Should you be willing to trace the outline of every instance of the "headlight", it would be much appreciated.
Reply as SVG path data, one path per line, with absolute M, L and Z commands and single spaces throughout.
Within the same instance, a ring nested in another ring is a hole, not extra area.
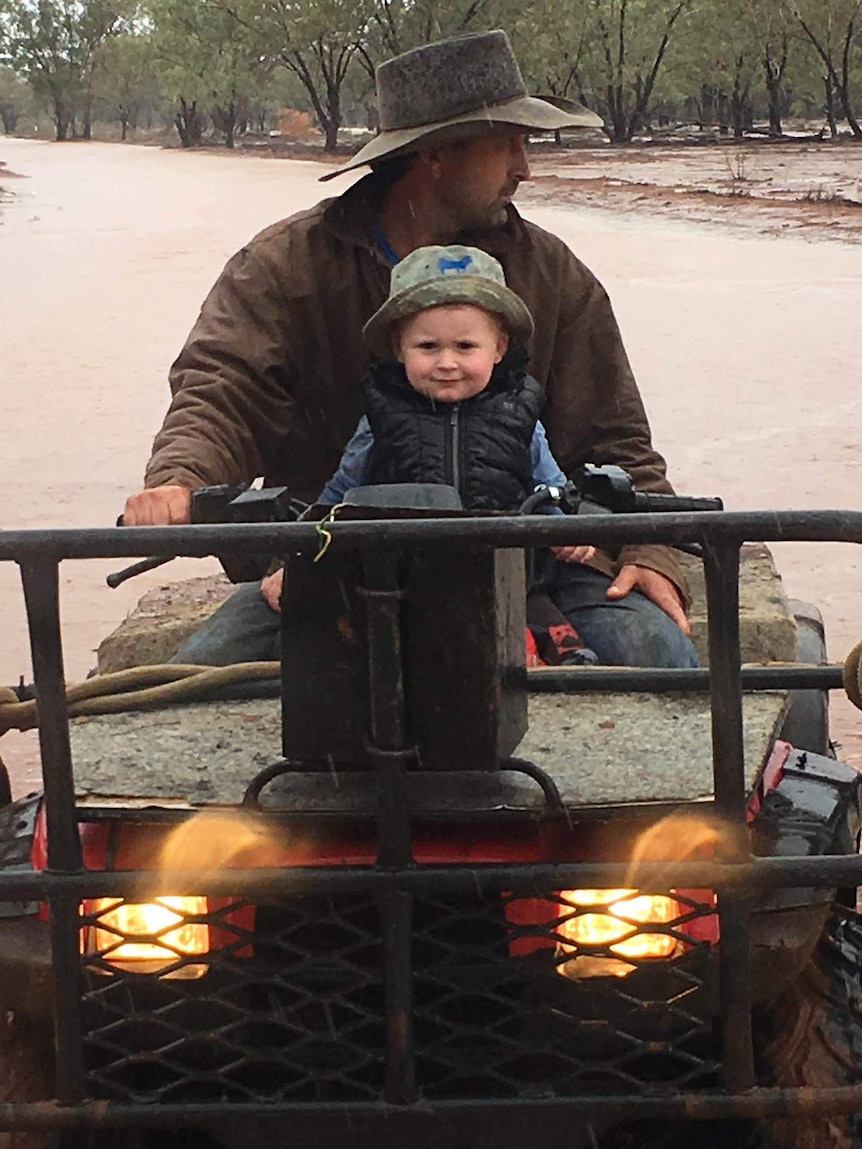
M 85 952 L 98 955 L 112 967 L 135 973 L 158 973 L 164 969 L 166 978 L 193 979 L 202 977 L 208 970 L 208 964 L 186 962 L 173 969 L 169 968 L 183 959 L 208 953 L 210 946 L 210 932 L 208 924 L 188 919 L 207 914 L 207 900 L 203 897 L 164 896 L 147 903 L 131 903 L 113 898 L 97 899 L 87 905 L 87 912 L 97 919 L 85 932 L 84 943 Z
M 580 890 L 562 891 L 559 896 L 576 913 L 560 922 L 556 932 L 567 940 L 557 942 L 556 957 L 570 957 L 556 966 L 557 972 L 572 979 L 597 976 L 627 976 L 638 966 L 622 959 L 630 958 L 635 962 L 652 959 L 671 959 L 682 951 L 682 941 L 666 932 L 648 930 L 650 925 L 668 925 L 681 917 L 680 904 L 672 897 L 665 895 L 641 895 L 634 889 L 613 890 Z

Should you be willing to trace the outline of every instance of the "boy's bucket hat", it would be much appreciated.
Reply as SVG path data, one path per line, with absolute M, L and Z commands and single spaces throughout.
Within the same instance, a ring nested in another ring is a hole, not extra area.
M 413 49 L 384 62 L 376 69 L 377 99 L 381 131 L 347 163 L 319 178 L 324 181 L 372 162 L 415 150 L 418 142 L 438 132 L 448 142 L 474 134 L 478 125 L 515 127 L 525 131 L 549 131 L 570 127 L 602 127 L 602 119 L 584 106 L 568 100 L 565 111 L 540 98 L 529 97 L 506 32 L 499 30 L 450 38 Z
M 524 344 L 533 334 L 532 316 L 522 299 L 506 285 L 503 268 L 495 258 L 476 248 L 454 245 L 421 247 L 395 265 L 391 275 L 389 297 L 364 326 L 363 335 L 367 344 L 380 359 L 391 356 L 391 327 L 397 321 L 430 307 L 447 304 L 473 304 L 498 316 L 516 343 Z

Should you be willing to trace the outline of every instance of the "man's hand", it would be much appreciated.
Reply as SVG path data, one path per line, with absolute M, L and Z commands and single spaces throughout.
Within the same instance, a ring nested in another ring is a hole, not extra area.
M 606 593 L 608 598 L 618 600 L 623 598 L 635 588 L 648 597 L 658 606 L 679 626 L 683 633 L 690 637 L 691 629 L 678 591 L 674 583 L 664 575 L 651 569 L 633 564 L 628 564 L 623 566 Z
M 150 488 L 128 498 L 125 505 L 123 520 L 125 526 L 162 525 L 185 524 L 191 522 L 191 513 L 192 491 L 185 487 L 173 485 Z
M 595 547 L 588 545 L 583 545 L 579 546 L 561 546 L 552 548 L 554 554 L 558 560 L 569 563 L 581 562 L 585 562 L 594 557 L 595 553 Z
M 281 607 L 281 599 L 284 577 L 284 568 L 282 567 L 262 579 L 260 590 L 269 607 L 276 613 L 280 613 Z

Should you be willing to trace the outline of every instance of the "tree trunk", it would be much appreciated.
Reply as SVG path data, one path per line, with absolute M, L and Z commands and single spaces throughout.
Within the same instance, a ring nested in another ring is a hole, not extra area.
M 82 138 L 89 141 L 92 137 L 92 110 L 93 98 L 92 93 L 88 93 L 85 99 L 82 121 Z
M 337 150 L 338 134 L 338 122 L 328 117 L 325 126 L 325 139 L 324 150 L 327 152 L 333 152 Z
M 223 132 L 225 136 L 225 146 L 230 149 L 234 149 L 237 124 L 237 103 L 236 99 L 232 99 L 226 107 L 216 106 L 212 113 L 213 123 L 217 130 Z
M 765 60 L 765 68 L 766 82 L 768 97 L 769 137 L 778 138 L 783 135 L 782 114 L 782 92 L 780 80 L 775 76 L 773 68 L 769 60 Z
M 855 114 L 850 93 L 850 87 L 849 83 L 842 83 L 837 85 L 839 98 L 845 117 L 855 139 L 862 140 L 862 128 Z
M 827 83 L 831 84 L 832 92 L 827 94 L 830 100 L 834 102 L 834 94 L 837 94 L 844 115 L 856 139 L 862 139 L 862 129 L 855 115 L 850 94 L 850 55 L 855 38 L 855 28 L 852 20 L 848 25 L 844 44 L 842 62 L 842 75 L 840 77 L 830 48 L 821 42 L 801 17 L 796 16 L 803 30 L 820 57 L 827 70 Z
M 193 148 L 201 144 L 203 126 L 197 107 L 196 101 L 188 102 L 181 97 L 179 101 L 179 107 L 175 114 L 174 122 L 179 134 L 183 148 Z
M 834 88 L 831 75 L 824 76 L 826 102 L 825 103 L 825 111 L 831 139 L 837 139 L 838 134 L 834 94 Z
M 15 132 L 19 116 L 19 112 L 13 103 L 4 103 L 0 108 L 0 117 L 2 117 L 4 133 L 10 135 Z
M 731 115 L 734 137 L 738 139 L 743 137 L 745 130 L 751 126 L 752 116 L 749 100 L 750 86 L 748 82 L 743 83 L 741 78 L 742 58 L 737 63 L 737 70 L 734 81 L 734 86 L 731 98 Z
M 70 125 L 70 115 L 68 107 L 64 99 L 58 96 L 54 98 L 54 113 L 53 117 L 55 125 L 55 139 L 58 141 L 64 141 L 68 138 Z

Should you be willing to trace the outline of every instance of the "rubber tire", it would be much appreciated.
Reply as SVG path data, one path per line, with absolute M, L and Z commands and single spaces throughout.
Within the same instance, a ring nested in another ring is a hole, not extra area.
M 798 980 L 771 1007 L 767 1016 L 755 1021 L 755 1035 L 765 1040 L 758 1052 L 761 1084 L 783 1087 L 837 1087 L 862 1082 L 862 1001 L 859 994 L 859 972 L 862 967 L 862 916 L 843 909 L 832 913 L 814 954 Z M 804 1119 L 797 1118 L 779 1119 L 763 1123 L 762 1149 L 862 1149 L 862 1114 Z
M 794 690 L 789 692 L 788 711 L 782 726 L 780 737 L 798 749 L 824 755 L 831 754 L 828 715 L 828 691 L 816 690 Z M 819 610 L 815 605 L 791 598 L 789 605 L 797 625 L 797 658 L 800 662 L 821 665 L 827 662 L 827 657 L 824 624 Z

